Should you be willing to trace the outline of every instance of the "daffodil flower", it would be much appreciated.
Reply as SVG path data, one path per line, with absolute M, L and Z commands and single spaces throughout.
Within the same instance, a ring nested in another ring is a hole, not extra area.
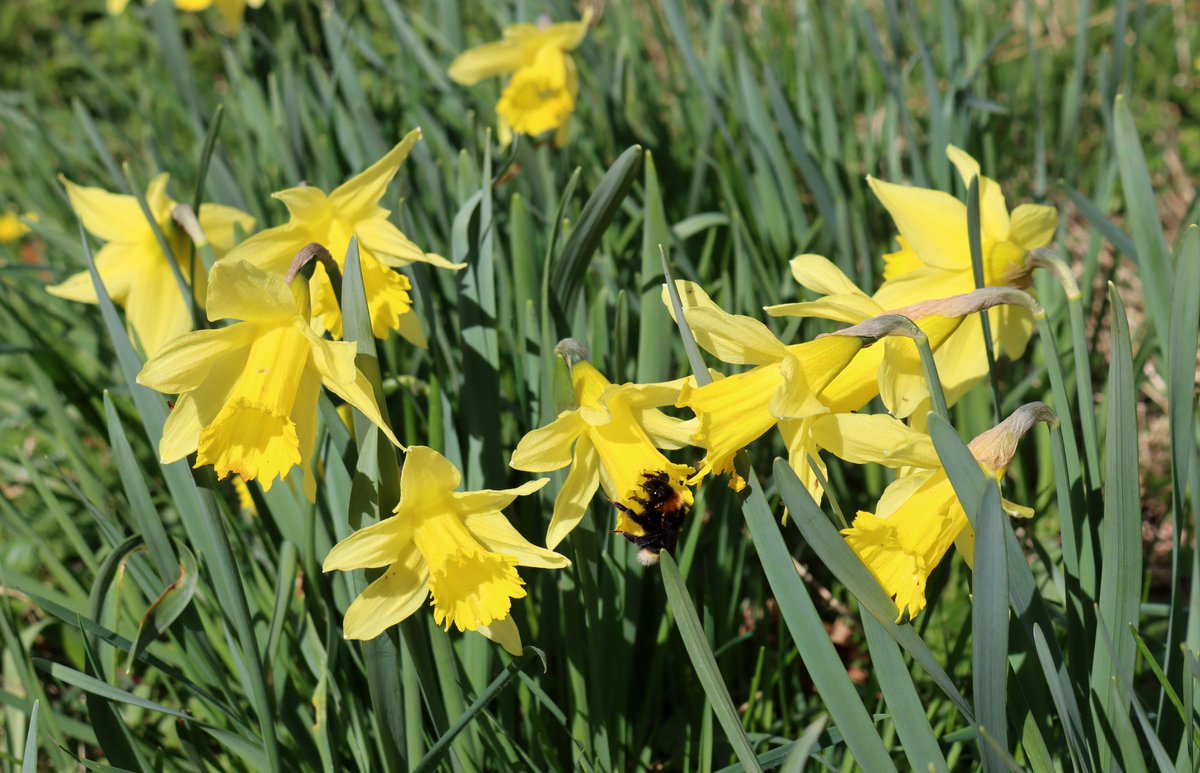
M 887 183 L 868 177 L 871 189 L 892 217 L 899 232 L 900 251 L 885 256 L 885 282 L 872 297 L 882 308 L 892 310 L 928 299 L 963 294 L 975 289 L 968 235 L 966 205 L 946 192 Z M 967 186 L 975 176 L 979 181 L 981 239 L 984 287 L 1028 287 L 1031 268 L 1026 261 L 1029 251 L 1046 246 L 1053 238 L 1058 222 L 1056 210 L 1050 206 L 1022 204 L 1009 213 L 999 183 L 981 175 L 977 161 L 951 144 L 946 153 Z M 943 345 L 943 360 L 954 367 L 942 376 L 945 383 L 955 385 L 976 381 L 987 373 L 981 324 L 962 325 Z M 1021 357 L 1035 327 L 1029 314 L 1020 308 L 1002 307 L 988 312 L 995 349 L 1013 359 Z
M 307 282 L 297 277 L 289 287 L 283 277 L 268 273 L 244 261 L 218 262 L 210 278 L 207 311 L 210 320 L 236 319 L 238 324 L 190 333 L 172 341 L 142 368 L 137 382 L 163 393 L 180 395 L 163 429 L 159 450 L 163 463 L 171 463 L 197 451 L 196 467 L 212 464 L 220 479 L 231 473 L 259 481 L 265 491 L 297 465 L 303 467 L 303 491 L 311 502 L 315 497 L 315 481 L 310 464 L 316 441 L 318 395 L 322 384 L 377 424 L 394 444 L 401 446 L 380 415 L 369 381 L 355 366 L 356 346 L 350 342 L 335 342 L 319 338 L 311 329 Z
M 10 243 L 18 240 L 30 232 L 28 224 L 24 223 L 15 211 L 6 211 L 0 217 L 0 243 Z M 29 220 L 37 220 L 37 215 L 26 212 L 23 217 Z
M 897 314 L 910 318 L 927 337 L 948 404 L 952 405 L 987 374 L 987 360 L 981 337 L 975 350 L 948 345 L 955 338 L 969 314 L 1009 302 L 992 290 L 976 292 L 971 288 L 964 294 L 918 301 L 904 306 L 885 308 L 877 299 L 868 296 L 827 259 L 818 255 L 799 255 L 791 261 L 791 272 L 798 283 L 823 297 L 811 302 L 792 303 L 766 307 L 767 313 L 773 316 L 812 317 L 856 325 L 882 315 Z M 861 349 L 851 362 L 822 393 L 822 400 L 835 411 L 856 411 L 878 395 L 895 417 L 921 419 L 929 408 L 928 387 L 915 343 L 911 338 L 889 337 L 878 344 Z M 965 327 L 980 328 L 976 319 Z
M 897 605 L 898 619 L 915 617 L 926 605 L 925 588 L 929 576 L 953 543 L 957 545 L 968 565 L 973 563 L 974 531 L 928 436 L 887 416 L 858 416 L 852 442 L 844 443 L 837 452 L 848 461 L 859 464 L 871 462 L 901 468 L 900 475 L 884 491 L 874 513 L 859 511 L 851 527 L 842 532 L 848 543 Z M 998 482 L 1003 477 L 1015 453 L 1017 441 L 1039 421 L 1054 421 L 1053 415 L 1043 403 L 1031 403 L 1021 407 L 1000 424 L 976 437 L 968 446 L 985 473 Z M 1009 516 L 1028 518 L 1034 513 L 1029 508 L 1002 500 L 1002 507 Z
M 215 5 L 222 18 L 226 28 L 230 35 L 236 36 L 241 28 L 246 7 L 259 8 L 264 4 L 265 0 L 175 0 L 175 7 L 179 10 L 187 12 L 200 12 Z M 107 0 L 106 6 L 109 14 L 116 15 L 123 13 L 128 4 L 129 0 Z
M 513 489 L 460 492 L 461 474 L 447 459 L 429 447 L 415 446 L 407 450 L 401 473 L 401 498 L 394 511 L 395 515 L 351 534 L 331 549 L 323 564 L 323 571 L 387 568 L 356 599 L 345 613 L 343 632 L 347 639 L 371 639 L 414 613 L 431 596 L 435 623 L 446 628 L 476 631 L 501 644 L 513 655 L 521 654 L 520 638 L 511 614 L 511 600 L 527 595 L 516 566 L 558 569 L 571 565 L 566 557 L 528 543 L 500 512 L 518 497 L 539 491 L 549 479 L 535 480 Z
M 552 24 L 545 20 L 536 24 L 513 24 L 503 30 L 503 40 L 471 49 L 458 56 L 449 67 L 449 76 L 458 83 L 472 85 L 486 78 L 511 73 L 512 77 L 503 91 L 496 108 L 500 123 L 500 137 L 504 145 L 510 132 L 533 136 L 555 131 L 555 145 L 565 145 L 569 132 L 569 122 L 578 94 L 578 79 L 574 62 L 567 53 L 578 47 L 585 37 L 592 16 L 589 9 L 580 22 Z
M 128 326 L 149 358 L 157 355 L 169 341 L 193 329 L 193 320 L 175 276 L 136 197 L 111 193 L 100 188 L 79 186 L 60 176 L 72 206 L 86 229 L 106 243 L 95 256 L 96 268 L 111 299 L 125 308 Z M 192 265 L 189 254 L 187 234 L 172 221 L 171 213 L 176 204 L 167 194 L 168 176 L 165 172 L 151 180 L 144 196 L 153 220 L 163 234 L 185 281 L 195 280 L 192 292 L 201 305 L 206 292 L 206 276 L 198 255 Z M 218 258 L 234 246 L 237 227 L 250 232 L 256 219 L 232 207 L 203 203 L 198 214 L 199 224 Z M 89 272 L 84 270 L 47 289 L 50 294 L 72 301 L 94 304 L 98 302 Z
M 285 204 L 291 217 L 287 224 L 263 231 L 238 246 L 226 257 L 227 261 L 245 260 L 271 273 L 284 275 L 297 252 L 311 242 L 325 247 L 341 269 L 351 237 L 358 237 L 360 266 L 374 335 L 385 340 L 393 329 L 416 346 L 423 347 L 427 344 L 416 315 L 412 312 L 411 285 L 407 277 L 391 269 L 421 262 L 448 269 L 462 269 L 464 264 L 452 264 L 439 255 L 424 252 L 387 219 L 390 212 L 379 204 L 409 152 L 422 135 L 416 128 L 380 160 L 328 194 L 312 186 L 291 188 L 272 195 Z M 318 265 L 311 283 L 313 313 L 320 325 L 337 339 L 343 335 L 339 302 L 324 266 Z
M 731 473 L 731 485 L 740 490 L 745 484 L 732 465 L 736 453 L 778 424 L 789 448 L 791 465 L 812 492 L 817 490 L 816 478 L 809 466 L 808 456 L 817 450 L 812 443 L 810 418 L 832 412 L 822 393 L 859 351 L 862 341 L 848 337 L 830 337 L 794 345 L 784 345 L 761 322 L 745 316 L 729 314 L 716 305 L 698 285 L 678 279 L 676 284 L 687 321 L 698 345 L 725 363 L 756 366 L 745 372 L 719 379 L 701 388 L 685 382 L 676 405 L 691 408 L 701 423 L 692 442 L 707 450 L 698 475 Z M 664 303 L 675 313 L 664 290 Z
M 577 408 L 561 412 L 554 421 L 523 436 L 509 461 L 513 468 L 533 472 L 546 472 L 572 466 L 556 500 L 545 543 L 552 550 L 580 523 L 599 485 L 617 508 L 617 532 L 636 538 L 645 535 L 643 528 L 631 519 L 624 509 L 640 512 L 643 506 L 639 501 L 648 475 L 665 473 L 668 484 L 689 508 L 694 500 L 686 482 L 692 468 L 668 460 L 660 450 L 686 447 L 696 424 L 664 415 L 658 407 L 675 403 L 684 381 L 649 384 L 612 384 L 585 359 L 568 357 Z M 559 352 L 572 351 L 573 340 L 560 343 Z

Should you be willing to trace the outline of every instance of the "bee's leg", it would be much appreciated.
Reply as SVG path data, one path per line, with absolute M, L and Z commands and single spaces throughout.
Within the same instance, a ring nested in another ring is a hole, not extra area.
M 610 503 L 616 508 L 627 516 L 632 521 L 641 527 L 646 528 L 648 524 L 648 519 L 642 514 L 637 512 L 625 505 L 615 500 L 609 499 Z

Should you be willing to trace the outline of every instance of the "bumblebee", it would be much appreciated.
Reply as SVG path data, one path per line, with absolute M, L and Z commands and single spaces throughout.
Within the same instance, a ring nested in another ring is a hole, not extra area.
M 631 500 L 641 506 L 641 513 L 615 500 L 610 500 L 614 506 L 642 529 L 643 534 L 636 535 L 621 531 L 616 531 L 641 549 L 637 555 L 638 562 L 645 566 L 657 564 L 661 550 L 672 551 L 675 547 L 688 510 L 688 506 L 681 493 L 672 486 L 668 475 L 665 471 L 643 473 L 643 480 L 641 484 L 642 496 L 631 496 Z

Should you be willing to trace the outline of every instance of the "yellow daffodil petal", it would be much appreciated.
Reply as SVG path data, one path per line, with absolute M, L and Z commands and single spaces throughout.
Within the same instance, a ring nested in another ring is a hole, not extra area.
M 718 307 L 698 284 L 682 280 L 675 280 L 685 316 L 698 345 L 722 361 L 733 364 L 761 365 L 778 361 L 786 355 L 786 347 L 760 322 L 750 317 L 730 314 Z M 673 319 L 676 315 L 665 285 L 662 292 L 662 299 Z
M 498 490 L 486 489 L 467 492 L 452 492 L 451 497 L 455 504 L 455 510 L 466 518 L 473 513 L 479 513 L 498 514 L 518 497 L 528 495 L 536 492 L 543 488 L 549 481 L 548 477 L 527 482 L 515 488 Z
M 421 129 L 417 128 L 410 131 L 385 155 L 365 170 L 336 188 L 329 196 L 329 200 L 341 218 L 347 222 L 356 222 L 370 219 L 377 211 L 389 185 L 414 146 L 422 137 Z
M 940 191 L 892 184 L 868 176 L 869 186 L 892 217 L 901 235 L 923 262 L 932 267 L 947 269 L 958 269 L 971 266 L 966 227 L 966 207 L 956 198 Z M 881 305 L 889 306 L 880 299 Z
M 235 324 L 226 327 L 192 332 L 176 338 L 145 364 L 137 376 L 138 383 L 165 394 L 180 394 L 200 388 L 210 377 L 214 369 L 223 373 L 237 373 L 247 351 L 259 333 L 253 324 Z
M 455 466 L 439 453 L 425 446 L 411 446 L 405 453 L 401 474 L 401 489 L 404 494 L 395 511 L 397 515 L 413 514 L 425 507 L 450 509 L 449 494 L 461 484 L 461 474 Z
M 165 262 L 161 261 L 154 266 L 145 268 L 135 280 L 125 304 L 127 322 L 141 344 L 146 356 L 153 357 L 174 339 L 192 330 L 194 326 L 191 311 L 181 294 L 177 280 Z
M 835 265 L 823 256 L 812 254 L 803 254 L 795 257 L 790 261 L 790 269 L 793 277 L 800 285 L 820 295 L 853 295 L 866 297 L 864 292 L 859 288 Z
M 60 175 L 59 179 L 65 188 L 72 207 L 88 231 L 105 242 L 137 242 L 150 235 L 150 227 L 136 199 L 132 196 L 112 193 L 97 187 L 80 186 Z
M 510 459 L 510 467 L 531 472 L 549 472 L 566 466 L 572 462 L 571 446 L 586 428 L 584 421 L 578 411 L 564 411 L 551 423 L 527 433 L 519 442 Z
M 982 175 L 978 162 L 968 154 L 953 145 L 948 145 L 946 150 L 947 156 L 959 173 L 965 188 L 969 189 L 972 178 L 978 177 L 980 204 L 981 232 L 985 237 L 997 241 L 1009 239 L 1009 217 L 1004 195 L 999 185 L 996 181 Z
M 510 616 L 494 621 L 488 625 L 480 625 L 475 631 L 501 646 L 513 657 L 518 657 L 523 654 L 523 649 L 518 628 Z
M 95 264 L 106 292 L 115 303 L 124 304 L 129 292 L 142 267 L 139 250 L 121 243 L 109 242 L 94 255 Z M 46 291 L 53 296 L 81 303 L 97 303 L 95 288 L 89 271 L 85 270 L 72 275 L 62 282 L 47 287 Z
M 1014 209 L 1011 216 L 1010 240 L 1027 250 L 1037 249 L 1048 245 L 1054 238 L 1058 224 L 1058 213 L 1053 207 L 1041 205 L 1021 204 Z
M 765 307 L 765 311 L 771 316 L 813 317 L 851 324 L 857 324 L 870 318 L 884 313 L 881 307 L 873 300 L 863 295 L 840 294 L 826 296 L 811 302 L 793 303 Z
M 916 345 L 912 339 L 900 337 L 890 337 L 876 346 L 882 346 L 884 354 L 878 373 L 879 393 L 884 404 L 893 415 L 899 418 L 906 418 L 929 402 L 928 384 Z M 980 324 L 978 319 L 973 315 L 967 318 L 935 316 L 927 317 L 919 321 L 918 325 L 927 336 L 931 349 L 936 353 L 962 324 Z M 958 382 L 952 379 L 946 397 L 950 405 L 962 395 Z M 986 353 L 983 354 L 986 368 Z M 943 389 L 948 389 L 943 381 Z
M 656 409 L 646 409 L 635 412 L 636 419 L 651 440 L 659 449 L 672 450 L 686 447 L 691 444 L 692 437 L 699 428 L 699 422 L 695 419 L 683 420 L 669 416 Z
M 562 50 L 574 50 L 585 37 L 591 16 L 590 8 L 581 21 L 557 24 L 544 28 L 529 24 L 511 25 L 504 30 L 504 40 L 472 48 L 460 55 L 451 63 L 448 73 L 451 79 L 463 85 L 473 85 L 484 79 L 514 71 L 529 62 L 543 46 L 550 45 Z
M 939 464 L 936 468 L 915 468 L 903 471 L 899 476 L 886 487 L 880 498 L 876 508 L 875 517 L 881 519 L 889 518 L 903 506 L 917 491 L 921 490 L 931 478 L 943 472 Z
M 267 229 L 253 235 L 230 250 L 217 265 L 242 261 L 252 264 L 271 274 L 284 275 L 300 250 L 312 241 L 306 229 L 292 224 Z
M 853 464 L 877 463 L 892 468 L 904 466 L 937 467 L 941 464 L 929 435 L 911 429 L 893 417 L 881 414 L 870 415 L 849 413 L 820 415 L 811 420 L 811 432 L 816 445 Z
M 354 532 L 336 544 L 327 555 L 322 565 L 322 572 L 343 571 L 383 567 L 397 561 L 397 556 L 402 553 L 411 533 L 411 525 L 399 516 L 390 516 Z
M 829 336 L 809 342 L 788 347 L 789 356 L 780 362 L 780 372 L 783 383 L 771 402 L 770 408 L 772 415 L 782 419 L 798 419 L 827 412 L 828 408 L 820 399 L 821 393 L 850 362 L 862 346 L 861 339 L 845 336 Z
M 878 371 L 884 355 L 884 347 L 876 344 L 872 346 L 860 349 L 846 366 L 821 392 L 820 400 L 830 411 L 839 413 L 859 410 L 876 396 L 879 388 Z
M 900 248 L 895 252 L 883 254 L 884 268 L 883 277 L 885 281 L 894 279 L 924 267 L 920 257 L 909 247 L 902 237 L 897 236 L 896 240 Z
M 783 384 L 783 377 L 778 364 L 760 366 L 744 373 L 717 380 L 699 389 L 685 384 L 678 402 L 679 407 L 689 407 L 700 420 L 700 427 L 693 441 L 707 451 L 706 464 L 716 475 L 733 471 L 733 456 L 772 427 L 778 421 L 769 411 L 773 397 Z
M 346 639 L 368 640 L 376 637 L 388 628 L 399 623 L 417 611 L 429 595 L 429 571 L 418 550 L 411 543 L 400 547 L 399 551 L 393 554 L 393 562 L 385 573 L 367 586 L 346 611 L 343 626 L 343 634 Z
M 987 361 L 984 347 L 981 323 L 976 314 L 972 316 L 959 326 L 934 353 L 934 359 L 948 404 L 953 404 L 976 384 L 987 376 Z
M 453 263 L 439 255 L 423 251 L 392 223 L 384 215 L 360 221 L 355 225 L 355 233 L 363 244 L 382 264 L 395 268 L 407 266 L 415 262 L 423 262 L 439 268 L 455 270 L 465 268 L 466 263 Z
M 155 221 L 161 226 L 170 220 L 171 210 L 176 203 L 168 196 L 167 187 L 169 183 L 169 174 L 164 172 L 153 177 L 147 187 L 145 194 L 146 203 Z
M 823 493 L 817 474 L 827 480 L 827 469 L 819 454 L 820 448 L 819 442 L 812 432 L 815 423 L 827 417 L 822 416 L 795 420 L 781 421 L 778 426 L 779 431 L 788 450 L 789 465 L 816 503 L 820 504 Z
M 106 10 L 111 15 L 118 15 L 124 12 L 129 0 L 106 0 Z
M 225 260 L 215 264 L 210 275 L 206 308 L 210 320 L 235 319 L 253 322 L 268 322 L 277 323 L 291 318 L 298 314 L 293 294 L 282 276 L 243 260 Z
M 392 331 L 400 328 L 402 319 L 411 313 L 412 301 L 410 294 L 411 284 L 406 276 L 390 269 L 378 261 L 371 253 L 364 249 L 360 253 L 360 268 L 374 336 L 385 340 Z M 336 337 L 341 337 L 343 332 L 340 306 L 324 267 L 319 265 L 315 271 L 311 284 L 313 316 L 320 319 L 322 325 Z
M 553 550 L 581 521 L 599 485 L 599 457 L 592 445 L 590 438 L 586 433 L 579 437 L 574 449 L 574 457 L 572 466 L 563 485 L 556 498 L 551 520 L 546 537 L 547 548 Z
M 1002 498 L 1001 503 L 1002 510 L 1009 516 L 1015 518 L 1019 518 L 1027 520 L 1031 518 L 1035 515 L 1035 510 L 1030 507 L 1018 504 Z
M 273 193 L 271 197 L 282 202 L 288 210 L 289 214 L 294 221 L 302 222 L 315 230 L 320 230 L 314 225 L 326 223 L 332 216 L 333 212 L 329 198 L 324 192 L 313 186 L 304 185 L 287 189 Z
M 566 557 L 547 549 L 535 546 L 526 540 L 500 512 L 479 512 L 465 516 L 464 522 L 468 531 L 489 551 L 516 559 L 518 565 L 536 568 L 555 569 L 564 568 L 572 564 Z
M 249 236 L 256 224 L 255 218 L 235 208 L 222 205 L 205 203 L 201 205 L 198 215 L 198 221 L 216 256 L 221 257 L 236 244 L 238 229 Z

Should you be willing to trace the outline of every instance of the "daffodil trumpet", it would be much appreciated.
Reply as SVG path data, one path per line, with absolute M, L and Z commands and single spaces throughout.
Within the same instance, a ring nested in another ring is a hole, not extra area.
M 517 572 L 517 566 L 556 569 L 571 565 L 566 557 L 526 541 L 501 512 L 518 497 L 538 492 L 549 480 L 543 477 L 515 488 L 460 492 L 461 475 L 451 462 L 429 447 L 414 446 L 406 451 L 401 474 L 401 496 L 392 516 L 354 532 L 334 546 L 323 562 L 323 572 L 374 569 L 386 570 L 359 595 L 344 614 L 343 631 L 346 639 L 371 639 L 415 613 L 429 597 L 436 623 L 446 630 L 475 631 L 500 644 L 514 656 L 523 652 L 518 630 L 511 616 L 512 600 L 525 597 L 524 582 Z
M 688 480 L 693 471 L 689 466 L 670 461 L 661 451 L 687 447 L 696 428 L 695 421 L 684 421 L 663 414 L 658 408 L 675 403 L 686 380 L 649 384 L 612 384 L 588 361 L 582 346 L 572 339 L 564 339 L 555 350 L 569 368 L 577 407 L 562 411 L 551 423 L 525 434 L 512 455 L 510 466 L 530 472 L 548 472 L 568 466 L 572 467 L 556 500 L 546 539 L 547 546 L 553 550 L 580 522 L 598 488 L 602 488 L 618 514 L 615 530 L 640 547 L 642 563 L 654 563 L 660 550 L 672 548 L 687 511 L 694 503 Z
M 322 385 L 365 415 L 396 445 L 403 448 L 383 419 L 370 383 L 355 364 L 356 344 L 322 339 L 312 330 L 308 280 L 294 273 L 292 282 L 242 261 L 221 261 L 212 269 L 206 309 L 210 320 L 240 320 L 227 326 L 190 333 L 175 339 L 143 367 L 137 382 L 161 392 L 179 395 L 164 427 L 159 449 L 162 462 L 171 463 L 196 452 L 195 468 L 211 464 L 221 479 L 231 473 L 259 481 L 265 491 L 299 465 L 303 469 L 302 490 L 309 501 L 315 500 L 316 482 L 310 463 L 316 446 L 317 402 Z M 305 250 L 296 263 L 308 263 L 321 251 Z
M 690 408 L 698 418 L 699 426 L 692 441 L 707 452 L 692 483 L 710 474 L 729 474 L 731 486 L 739 491 L 746 483 L 733 466 L 736 453 L 777 425 L 789 450 L 790 463 L 815 499 L 820 497 L 819 477 L 810 466 L 809 457 L 819 459 L 819 450 L 811 442 L 811 419 L 835 410 L 823 397 L 824 390 L 853 359 L 863 343 L 855 337 L 835 337 L 788 346 L 779 341 L 760 321 L 723 311 L 697 284 L 677 279 L 675 284 L 688 326 L 698 345 L 725 363 L 755 366 L 748 371 L 718 379 L 700 388 L 690 381 L 683 383 L 676 406 Z M 674 318 L 675 312 L 664 285 L 663 301 Z
M 836 454 L 857 465 L 872 462 L 899 469 L 899 476 L 885 489 L 874 512 L 859 511 L 850 528 L 842 532 L 847 542 L 897 605 L 898 620 L 915 617 L 926 605 L 925 589 L 928 578 L 953 543 L 970 566 L 973 561 L 974 531 L 929 437 L 891 417 L 856 415 L 853 428 L 843 426 L 836 429 L 847 441 L 837 447 Z M 997 484 L 1003 478 L 1013 458 L 1020 439 L 1039 422 L 1056 423 L 1055 415 L 1041 402 L 1025 404 L 997 426 L 977 436 L 968 446 L 983 472 Z M 1002 499 L 1002 507 L 1010 516 L 1026 518 L 1033 516 L 1033 510 Z

